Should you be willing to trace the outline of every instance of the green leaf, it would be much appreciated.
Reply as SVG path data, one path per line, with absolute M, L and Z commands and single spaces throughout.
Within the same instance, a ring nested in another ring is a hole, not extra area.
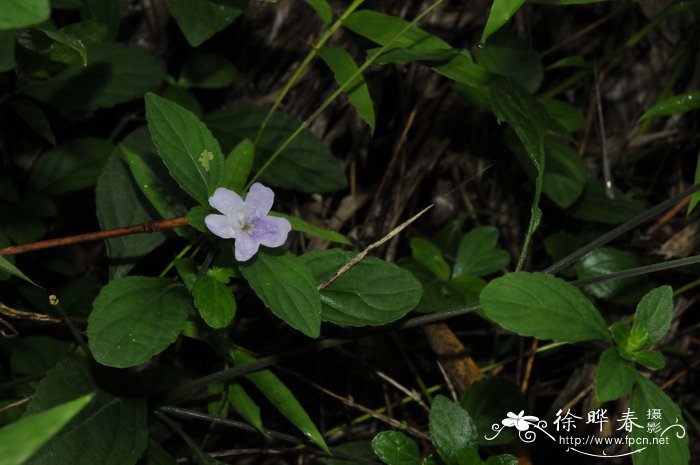
M 205 275 L 198 278 L 192 287 L 192 293 L 194 300 L 194 305 L 198 310 L 200 315 L 209 326 L 215 329 L 225 328 L 230 324 L 234 317 L 236 310 L 236 302 L 231 291 L 228 287 L 211 277 Z
M 240 384 L 235 383 L 228 386 L 228 399 L 232 407 L 243 419 L 256 428 L 259 432 L 264 432 L 264 429 L 260 413 L 260 408 L 246 392 Z
M 375 257 L 366 257 L 319 292 L 322 303 L 321 318 L 334 324 L 351 326 L 382 325 L 396 320 L 404 316 L 418 304 L 422 290 L 419 282 L 409 273 L 396 265 L 385 262 Z M 317 284 L 322 284 L 355 255 L 335 248 L 323 251 L 313 251 L 299 258 L 311 271 Z
M 94 138 L 86 138 L 72 140 L 44 153 L 33 166 L 29 182 L 30 188 L 35 191 L 50 195 L 61 194 L 94 186 L 107 160 L 114 149 L 114 145 L 106 140 Z
M 79 39 L 61 30 L 38 29 L 44 34 L 54 41 L 57 42 L 50 47 L 50 54 L 54 60 L 69 63 L 73 61 L 68 57 L 63 58 L 65 54 L 57 44 L 64 46 L 65 48 L 73 51 L 78 54 L 82 62 L 83 66 L 87 66 L 88 62 L 88 53 L 85 43 Z
M 213 1 L 203 0 L 166 0 L 167 6 L 187 40 L 193 47 L 197 47 L 217 33 L 225 28 L 229 25 L 241 14 L 243 10 L 239 8 L 224 5 Z
M 686 112 L 700 108 L 700 90 L 691 92 L 666 98 L 658 102 L 650 109 L 644 113 L 640 119 L 641 122 L 652 117 L 662 115 L 673 115 Z
M 671 286 L 665 285 L 650 291 L 645 295 L 639 303 L 636 310 L 628 344 L 628 348 L 633 351 L 644 349 L 658 342 L 665 336 L 669 329 L 673 315 L 673 291 Z
M 608 224 L 621 224 L 642 213 L 645 209 L 644 204 L 623 193 L 618 189 L 614 188 L 614 192 L 615 196 L 614 200 L 609 199 L 606 194 L 602 183 L 591 179 L 589 179 L 580 198 L 576 201 L 568 211 L 574 218 L 586 221 Z
M 269 370 L 264 370 L 244 375 L 276 408 L 281 414 L 291 422 L 307 437 L 315 444 L 322 448 L 325 452 L 330 452 L 322 436 L 302 406 L 293 394 L 280 379 Z M 256 359 L 244 351 L 238 350 L 231 350 L 230 354 L 232 358 L 237 365 L 254 362 Z
M 222 56 L 208 52 L 196 54 L 185 62 L 178 81 L 178 85 L 185 87 L 192 87 L 210 89 L 216 89 L 228 87 L 237 79 L 237 73 L 233 64 L 228 60 Z
M 94 399 L 47 443 L 24 464 L 26 465 L 64 464 L 79 465 L 134 465 L 145 450 L 148 441 L 146 400 L 140 398 L 126 397 L 118 397 L 98 387 L 96 375 L 87 361 L 77 358 L 70 358 L 61 362 L 48 372 L 45 378 L 39 382 L 36 392 L 25 413 L 25 417 L 48 410 L 67 401 L 86 394 L 94 394 Z
M 23 377 L 45 372 L 51 369 L 68 356 L 71 348 L 68 342 L 59 340 L 45 336 L 30 336 L 21 338 L 15 346 L 10 359 L 10 365 L 12 369 L 12 373 L 17 377 Z
M 333 16 L 333 11 L 329 3 L 325 0 L 305 0 L 316 12 L 322 20 L 322 21 L 328 25 L 332 24 Z
M 16 65 L 15 58 L 15 41 L 18 31 L 10 29 L 11 30 L 0 30 L 0 73 L 14 69 Z
M 361 10 L 352 13 L 344 22 L 344 26 L 356 33 L 382 46 L 390 42 L 401 32 L 408 27 L 407 31 L 402 35 L 393 41 L 387 52 L 397 49 L 409 49 L 420 51 L 448 50 L 452 48 L 449 44 L 437 37 L 415 26 L 410 27 L 408 22 L 400 18 L 369 10 Z M 434 71 L 456 81 L 471 87 L 481 87 L 487 82 L 489 73 L 481 67 L 475 64 L 467 51 L 463 51 L 447 63 L 432 67 Z
M 602 402 L 612 401 L 624 396 L 630 392 L 634 384 L 636 371 L 632 363 L 620 357 L 618 349 L 614 347 L 610 347 L 604 351 L 601 355 L 596 372 L 595 381 L 596 397 Z
M 208 230 L 206 226 L 205 221 L 206 216 L 211 212 L 210 208 L 200 205 L 192 208 L 187 214 L 188 224 L 194 228 L 201 232 L 207 232 Z
M 208 205 L 208 195 L 221 185 L 221 172 L 223 165 L 223 156 L 219 144 L 204 124 L 192 113 L 178 105 L 154 94 L 148 93 L 146 97 L 146 114 L 149 130 L 160 155 L 173 177 L 183 189 L 202 205 Z
M 432 272 L 411 258 L 405 257 L 398 261 L 399 266 L 408 271 L 418 280 L 422 287 L 423 291 L 421 295 L 420 300 L 414 311 L 421 313 L 433 313 L 455 308 L 465 304 L 465 300 L 460 291 L 455 285 L 455 280 L 449 281 L 443 280 L 439 278 Z
M 13 264 L 4 257 L 0 255 L 0 270 L 4 270 L 12 275 L 24 280 L 36 286 L 39 286 L 29 278 Z
M 453 278 L 463 274 L 486 275 L 497 272 L 509 263 L 510 258 L 507 252 L 497 246 L 499 233 L 495 227 L 489 226 L 475 228 L 462 236 L 459 246 L 453 272 Z
M 162 91 L 161 96 L 181 106 L 191 112 L 200 119 L 204 117 L 204 112 L 200 103 L 186 88 L 175 85 L 167 85 L 165 89 Z
M 292 226 L 293 230 L 301 232 L 329 241 L 347 245 L 351 245 L 351 242 L 343 235 L 335 231 L 328 230 L 324 228 L 311 224 L 304 220 L 298 217 L 277 212 L 271 210 L 270 215 L 287 219 Z
M 278 255 L 273 255 L 264 251 L 260 251 L 255 258 L 241 265 L 241 272 L 251 287 L 269 309 L 277 316 L 294 328 L 311 337 L 315 338 L 320 335 L 321 315 L 321 302 L 314 278 L 309 268 L 302 260 L 288 252 Z
M 32 100 L 22 98 L 12 100 L 11 105 L 15 111 L 20 117 L 33 131 L 53 145 L 56 146 L 56 140 L 49 122 L 44 113 Z
M 71 401 L 66 402 L 42 412 L 27 416 L 0 429 L 0 455 L 3 459 L 3 465 L 21 465 L 73 418 L 92 400 L 93 395 L 88 394 Z
M 585 298 L 581 291 L 561 279 L 542 273 L 516 272 L 507 274 L 492 281 L 483 289 L 480 298 L 483 312 L 487 317 L 503 327 L 521 335 L 561 342 L 573 342 L 597 339 L 609 340 L 607 325 L 601 315 L 591 302 Z
M 397 431 L 387 431 L 377 434 L 372 441 L 372 448 L 375 454 L 387 465 L 421 465 L 421 457 L 419 449 L 415 442 L 402 433 Z
M 350 54 L 346 50 L 336 47 L 326 47 L 320 50 L 319 55 L 333 72 L 336 80 L 339 85 L 345 84 L 359 69 Z M 369 125 L 372 135 L 376 127 L 375 120 L 375 116 L 373 104 L 367 85 L 361 73 L 348 86 L 346 92 L 350 101 L 361 117 Z
M 458 465 L 458 455 L 463 449 L 476 445 L 477 437 L 476 427 L 469 414 L 458 404 L 439 394 L 434 400 L 429 415 L 429 430 L 434 445 L 440 457 L 448 465 Z
M 677 405 L 658 386 L 637 372 L 636 377 L 636 384 L 630 400 L 630 409 L 646 419 L 647 412 L 651 409 L 658 409 L 661 413 L 661 420 L 649 420 L 647 421 L 658 423 L 661 429 L 658 433 L 649 432 L 646 427 L 635 428 L 629 433 L 629 437 L 636 441 L 648 441 L 649 444 L 643 452 L 633 455 L 634 465 L 655 465 L 660 464 L 687 465 L 690 460 L 688 444 L 688 435 L 685 422 Z M 666 438 L 667 443 L 652 444 L 654 438 Z
M 126 164 L 116 150 L 108 160 L 98 180 L 95 192 L 96 198 L 97 217 L 101 228 L 106 230 L 135 224 L 139 224 L 157 219 L 156 215 L 149 211 L 147 201 L 143 196 L 132 177 Z M 137 261 L 165 242 L 166 236 L 161 232 L 148 233 L 115 237 L 106 240 L 107 254 L 109 258 L 109 275 L 112 280 L 126 275 L 135 265 Z
M 665 367 L 665 360 L 659 352 L 655 351 L 645 351 L 641 352 L 637 352 L 632 355 L 632 358 L 638 363 L 650 369 L 655 370 L 661 369 Z
M 140 98 L 147 92 L 155 90 L 163 80 L 164 72 L 156 62 L 142 51 L 117 43 L 105 43 L 88 45 L 89 62 L 86 68 L 80 63 L 72 64 L 56 75 L 46 80 L 28 83 L 20 88 L 20 92 L 27 94 L 41 101 L 60 107 L 88 110 L 112 107 L 117 104 Z
M 568 103 L 554 99 L 541 97 L 538 100 L 542 105 L 550 116 L 555 120 L 567 131 L 574 132 L 585 128 L 587 121 L 584 115 L 577 109 Z
M 510 77 L 519 83 L 529 92 L 535 92 L 539 87 L 543 79 L 544 71 L 538 55 L 526 42 L 508 31 L 502 30 L 490 36 L 486 43 L 481 45 L 476 49 L 475 56 L 478 64 L 490 72 L 498 75 Z
M 336 191 L 347 187 L 347 180 L 340 162 L 333 157 L 329 149 L 309 129 L 304 129 L 268 168 L 261 177 L 261 181 L 274 186 L 309 193 L 322 193 Z M 266 107 L 254 106 L 238 106 L 207 115 L 205 121 L 225 149 L 229 150 L 244 139 L 255 140 L 260 126 L 268 111 Z M 277 110 L 270 120 L 256 147 L 254 166 L 258 170 L 272 154 L 301 124 L 298 120 Z
M 570 207 L 581 195 L 585 187 L 587 178 L 586 169 L 583 159 L 577 152 L 567 145 L 550 137 L 545 137 L 545 148 L 547 160 L 544 174 L 543 187 L 543 192 L 562 209 Z
M 189 298 L 184 287 L 170 279 L 135 276 L 114 279 L 102 289 L 94 302 L 93 310 L 88 319 L 88 333 L 89 346 L 96 360 L 102 364 L 119 368 L 124 368 L 141 364 L 163 351 L 176 340 L 191 309 Z
M 253 143 L 250 139 L 244 139 L 234 147 L 224 161 L 221 185 L 234 191 L 240 194 L 243 193 L 244 188 L 249 176 L 253 165 L 255 154 L 255 147 Z
M 402 64 L 412 62 L 422 62 L 427 65 L 434 65 L 447 63 L 462 53 L 462 50 L 450 48 L 446 49 L 424 50 L 418 50 L 410 48 L 394 48 L 382 53 L 376 58 L 375 63 L 380 64 L 391 64 L 389 63 Z M 379 53 L 379 48 L 369 50 L 370 54 L 375 53 Z
M 443 257 L 442 252 L 437 246 L 428 240 L 416 237 L 410 239 L 410 245 L 413 259 L 431 271 L 436 276 L 443 280 L 448 280 L 450 276 L 451 268 Z
M 508 444 L 516 435 L 516 431 L 512 429 L 506 429 L 493 440 L 487 440 L 484 436 L 493 437 L 492 425 L 506 418 L 508 412 L 518 412 L 525 409 L 526 404 L 524 395 L 512 381 L 499 377 L 486 377 L 472 383 L 466 391 L 460 400 L 460 405 L 467 410 L 473 421 L 477 432 L 476 443 L 480 445 L 489 445 Z
M 2 15 L 0 15 L 0 30 L 15 29 L 19 29 L 41 23 L 49 19 L 50 13 L 50 5 L 49 0 L 4 0 L 2 7 Z
M 481 43 L 485 43 L 489 37 L 497 31 L 507 22 L 508 22 L 515 13 L 521 6 L 525 0 L 494 0 L 483 32 L 481 38 Z

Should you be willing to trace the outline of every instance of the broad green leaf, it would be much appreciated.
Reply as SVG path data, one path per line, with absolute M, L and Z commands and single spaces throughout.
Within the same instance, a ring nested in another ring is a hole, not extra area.
M 204 124 L 192 113 L 178 105 L 154 94 L 148 93 L 146 97 L 146 114 L 149 130 L 160 155 L 173 177 L 183 189 L 202 205 L 208 205 L 208 195 L 220 186 L 223 157 L 220 146 Z
M 665 359 L 659 352 L 655 351 L 643 351 L 641 352 L 637 352 L 632 355 L 634 361 L 650 369 L 655 370 L 661 369 L 665 367 Z
M 147 423 L 147 411 L 145 399 L 133 397 L 118 397 L 98 387 L 96 375 L 87 361 L 77 358 L 69 358 L 56 365 L 39 383 L 35 394 L 26 411 L 25 417 L 45 411 L 77 397 L 94 393 L 94 399 L 32 457 L 24 464 L 29 465 L 62 464 L 83 465 L 134 465 L 141 456 L 147 445 L 148 438 Z
M 21 465 L 73 418 L 92 400 L 93 395 L 88 394 L 38 413 L 25 417 L 0 429 L 0 454 L 4 465 Z
M 695 208 L 700 201 L 700 192 L 697 192 L 691 196 L 688 208 L 687 214 L 689 215 Z M 696 166 L 694 180 L 694 185 L 700 185 L 700 154 L 699 152 Z
M 375 454 L 387 465 L 420 465 L 422 460 L 420 452 L 416 443 L 404 434 L 397 431 L 386 431 L 378 434 L 372 439 L 372 447 Z
M 29 183 L 30 188 L 35 191 L 51 195 L 61 194 L 94 186 L 107 160 L 114 149 L 114 145 L 106 140 L 94 138 L 86 138 L 72 140 L 44 153 L 33 166 Z
M 106 42 L 106 43 L 88 45 L 89 62 L 86 68 L 80 63 L 74 63 L 56 75 L 46 80 L 28 83 L 20 88 L 20 92 L 27 94 L 39 100 L 55 106 L 87 110 L 106 108 L 142 97 L 147 92 L 155 90 L 163 80 L 164 72 L 156 62 L 142 51 L 117 43 Z
M 442 252 L 437 246 L 428 240 L 416 237 L 410 239 L 410 245 L 413 259 L 425 267 L 442 280 L 447 280 L 450 278 L 451 268 L 443 257 Z
M 291 422 L 307 437 L 315 444 L 322 448 L 325 452 L 330 452 L 322 436 L 305 410 L 293 394 L 280 379 L 269 370 L 264 370 L 244 375 L 275 407 L 281 414 Z M 232 358 L 237 365 L 254 362 L 256 359 L 244 351 L 238 350 L 231 350 L 230 354 Z
M 292 226 L 293 230 L 301 232 L 329 241 L 347 245 L 351 245 L 351 242 L 343 235 L 335 231 L 328 230 L 324 228 L 311 224 L 304 220 L 298 217 L 277 212 L 271 210 L 270 215 L 287 219 Z
M 321 319 L 340 325 L 360 326 L 385 324 L 401 318 L 417 305 L 422 291 L 420 283 L 408 272 L 397 266 L 374 257 L 366 257 L 320 291 L 320 298 L 322 302 Z M 311 271 L 317 284 L 322 284 L 355 255 L 335 248 L 323 251 L 313 251 L 299 258 Z
M 230 189 L 242 195 L 246 183 L 253 165 L 255 154 L 255 147 L 250 139 L 244 139 L 234 147 L 224 161 L 221 185 Z
M 273 255 L 261 250 L 253 259 L 241 265 L 241 271 L 250 286 L 267 307 L 277 316 L 294 328 L 311 337 L 315 338 L 320 335 L 321 315 L 321 300 L 311 270 L 302 260 L 288 252 L 278 255 Z
M 479 299 L 486 317 L 507 329 L 521 335 L 560 342 L 573 342 L 597 339 L 609 340 L 608 329 L 602 316 L 589 300 L 585 298 L 581 291 L 561 279 L 542 273 L 514 272 L 492 280 L 483 290 Z
M 227 59 L 222 56 L 213 53 L 207 52 L 196 54 L 185 62 L 178 81 L 178 85 L 185 87 L 192 87 L 210 89 L 215 89 L 227 87 L 237 79 L 237 73 L 233 64 Z
M 246 392 L 240 384 L 235 383 L 228 386 L 228 399 L 233 409 L 246 421 L 257 429 L 259 431 L 263 433 L 264 429 L 260 413 L 260 408 Z
M 554 99 L 541 97 L 538 100 L 542 105 L 550 116 L 560 124 L 566 131 L 573 132 L 583 129 L 587 123 L 585 116 L 577 109 L 568 103 Z
M 477 429 L 470 415 L 458 404 L 439 394 L 434 400 L 429 415 L 429 428 L 432 441 L 441 459 L 448 465 L 458 465 L 458 454 L 467 447 L 475 446 L 477 439 Z
M 79 39 L 61 30 L 38 29 L 44 34 L 57 43 L 52 45 L 49 50 L 53 60 L 67 63 L 71 63 L 72 59 L 63 52 L 62 47 L 73 51 L 79 56 L 82 62 L 83 66 L 87 66 L 88 62 L 88 53 L 85 43 Z M 59 48 L 57 44 L 64 46 Z
M 640 266 L 639 262 L 631 253 L 609 247 L 600 247 L 581 258 L 573 267 L 578 279 L 585 279 L 633 268 Z M 652 285 L 651 281 L 645 276 L 640 276 L 592 284 L 582 288 L 587 292 L 598 298 L 629 305 L 639 301 L 646 291 L 650 289 Z
M 3 256 L 0 256 L 0 270 L 4 270 L 12 275 L 24 280 L 38 287 L 38 285 L 35 283 L 21 271 L 12 263 L 7 259 Z
M 325 0 L 305 0 L 307 4 L 313 8 L 322 20 L 322 21 L 328 25 L 332 24 L 333 16 L 333 11 L 329 3 Z
M 647 441 L 649 444 L 644 451 L 633 455 L 633 465 L 655 465 L 662 464 L 687 465 L 690 461 L 690 457 L 688 445 L 689 440 L 685 422 L 679 408 L 672 399 L 651 381 L 637 372 L 635 386 L 630 401 L 630 410 L 636 412 L 643 427 L 635 428 L 628 434 L 632 440 Z M 650 409 L 658 409 L 661 413 L 661 420 L 647 420 L 646 416 Z M 661 429 L 657 433 L 650 432 L 645 427 L 647 422 L 658 423 Z M 665 438 L 666 443 L 658 444 L 652 444 L 654 438 Z
M 30 128 L 40 136 L 55 146 L 56 144 L 56 139 L 51 128 L 50 124 L 43 111 L 42 111 L 31 99 L 15 99 L 10 102 L 15 111 Z
M 242 13 L 242 9 L 221 4 L 213 1 L 205 0 L 166 0 L 167 6 L 187 40 L 193 47 L 197 47 L 210 38 L 215 34 L 228 26 Z
M 132 276 L 113 280 L 103 288 L 94 302 L 93 310 L 89 317 L 87 333 L 89 341 L 89 346 L 95 359 L 102 364 L 119 368 L 131 367 L 143 363 L 164 350 L 177 339 L 191 308 L 190 300 L 184 287 L 168 278 Z
M 418 51 L 446 50 L 452 48 L 449 44 L 437 37 L 415 26 L 410 27 L 408 22 L 400 18 L 369 10 L 361 10 L 352 13 L 344 22 L 344 26 L 356 33 L 382 46 L 388 43 L 408 27 L 407 31 L 393 41 L 388 51 L 395 49 L 412 49 Z M 488 72 L 474 63 L 467 51 L 463 51 L 446 64 L 432 67 L 434 71 L 456 81 L 471 87 L 481 87 L 488 81 Z
M 629 220 L 645 211 L 645 205 L 620 191 L 619 189 L 614 189 L 615 199 L 609 199 L 606 195 L 602 183 L 594 180 L 589 179 L 580 198 L 572 205 L 568 211 L 574 218 L 586 221 L 608 224 L 621 224 Z
M 610 347 L 601 354 L 596 371 L 595 382 L 596 397 L 602 402 L 615 400 L 629 393 L 634 385 L 636 371 L 632 363 L 620 357 L 617 347 Z
M 143 196 L 132 177 L 126 164 L 117 149 L 108 160 L 98 180 L 95 192 L 96 198 L 97 216 L 100 226 L 104 230 L 142 223 L 157 219 L 157 215 L 150 211 L 147 200 Z M 164 242 L 166 238 L 165 234 L 161 232 L 155 232 L 110 238 L 105 241 L 109 260 L 109 273 L 111 280 L 127 275 L 139 260 Z
M 647 293 L 639 303 L 636 310 L 628 344 L 628 348 L 633 351 L 640 350 L 658 342 L 665 336 L 669 329 L 673 315 L 673 291 L 671 287 L 667 285 L 655 289 Z
M 545 143 L 546 163 L 543 184 L 543 192 L 561 208 L 568 208 L 581 196 L 586 184 L 587 173 L 583 159 L 577 152 L 567 145 L 551 137 L 545 137 Z
M 457 253 L 453 271 L 453 278 L 464 274 L 485 275 L 497 272 L 509 263 L 510 257 L 506 251 L 497 246 L 499 233 L 495 227 L 489 226 L 475 228 L 462 236 Z
M 194 304 L 203 320 L 211 327 L 215 329 L 225 328 L 230 324 L 234 317 L 236 310 L 236 302 L 230 289 L 226 286 L 210 276 L 205 275 L 198 278 L 192 287 L 192 293 L 194 300 Z
M 655 116 L 664 115 L 673 115 L 683 113 L 700 108 L 700 91 L 694 91 L 688 93 L 674 96 L 664 99 L 658 102 L 650 109 L 644 113 L 640 119 L 642 121 Z
M 501 28 L 504 24 L 510 20 L 515 13 L 521 6 L 525 0 L 494 0 L 483 32 L 481 38 L 481 43 L 485 43 L 489 37 Z
M 484 436 L 493 437 L 492 425 L 507 417 L 507 412 L 518 412 L 526 408 L 525 398 L 519 387 L 511 381 L 504 378 L 488 376 L 473 382 L 466 391 L 460 400 L 460 404 L 470 415 L 476 428 L 477 434 L 475 439 L 477 444 L 485 446 L 489 445 L 508 444 L 515 436 L 517 431 L 510 429 L 503 430 L 494 440 L 486 440 Z
M 44 22 L 49 19 L 50 13 L 50 4 L 49 0 L 4 0 L 2 6 L 2 13 L 0 16 L 0 30 L 17 29 L 23 28 Z
M 268 168 L 261 177 L 261 181 L 274 186 L 309 193 L 322 193 L 335 191 L 347 187 L 347 180 L 340 162 L 333 157 L 329 149 L 309 129 L 304 129 Z M 238 106 L 206 115 L 205 121 L 225 149 L 230 150 L 237 144 L 245 139 L 255 140 L 260 126 L 268 111 L 267 107 L 255 106 Z M 298 120 L 277 110 L 270 120 L 256 147 L 254 168 L 259 169 L 271 155 L 301 124 Z
M 374 108 L 370 93 L 366 83 L 361 73 L 351 81 L 345 92 L 348 98 L 361 117 L 369 126 L 373 135 L 376 126 Z M 359 70 L 351 55 L 344 49 L 336 47 L 326 47 L 320 50 L 319 55 L 333 72 L 336 80 L 339 85 L 345 84 Z
M 523 86 L 529 92 L 535 92 L 539 87 L 543 79 L 544 71 L 538 55 L 525 41 L 508 31 L 502 30 L 491 36 L 485 44 L 481 44 L 476 50 L 475 55 L 478 64 L 491 73 L 512 78 Z

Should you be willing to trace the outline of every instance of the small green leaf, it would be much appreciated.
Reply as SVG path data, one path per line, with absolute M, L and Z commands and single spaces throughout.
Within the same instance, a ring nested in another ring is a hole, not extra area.
M 450 266 L 443 257 L 442 252 L 437 246 L 428 240 L 416 237 L 410 239 L 410 245 L 412 253 L 413 259 L 428 269 L 440 279 L 445 280 L 449 279 L 451 270 Z
M 49 19 L 50 13 L 50 5 L 49 0 L 4 0 L 2 7 L 2 15 L 0 15 L 0 30 L 15 29 L 19 29 L 41 23 Z
M 44 113 L 32 100 L 22 98 L 11 100 L 11 105 L 15 111 L 26 124 L 40 136 L 55 146 L 57 143 L 49 122 Z
M 208 205 L 208 195 L 221 185 L 221 172 L 223 165 L 223 155 L 219 145 L 205 125 L 192 113 L 178 105 L 154 94 L 148 93 L 146 97 L 146 115 L 150 132 L 159 154 L 173 177 L 183 189 L 202 205 Z
M 246 392 L 240 384 L 235 383 L 228 386 L 228 398 L 232 407 L 243 419 L 256 428 L 259 432 L 264 432 L 264 429 L 260 413 L 260 408 Z
M 498 75 L 510 77 L 519 83 L 530 92 L 535 92 L 539 87 L 543 79 L 544 71 L 538 53 L 525 41 L 508 31 L 502 30 L 490 36 L 486 43 L 481 45 L 476 49 L 475 56 L 478 64 L 490 72 Z
M 287 219 L 292 226 L 292 229 L 313 236 L 329 241 L 347 245 L 352 245 L 350 241 L 343 235 L 335 231 L 328 230 L 324 228 L 311 224 L 304 220 L 298 217 L 277 212 L 271 210 L 270 215 Z
M 602 316 L 589 300 L 584 297 L 580 290 L 560 279 L 553 276 L 541 273 L 514 272 L 492 280 L 483 290 L 479 299 L 485 316 L 507 329 L 521 335 L 562 342 L 573 342 L 598 339 L 609 340 L 608 329 Z
M 322 303 L 321 319 L 340 325 L 360 326 L 385 324 L 401 318 L 416 306 L 421 294 L 421 285 L 410 273 L 397 266 L 374 257 L 365 257 L 319 292 Z M 323 284 L 355 255 L 335 248 L 323 251 L 319 250 L 304 254 L 300 259 L 311 271 L 317 284 Z
M 377 434 L 372 441 L 372 448 L 375 454 L 387 465 L 421 465 L 421 456 L 418 447 L 415 442 L 402 433 L 397 431 L 387 431 Z
M 585 116 L 577 109 L 568 103 L 554 99 L 541 97 L 538 100 L 542 105 L 550 116 L 560 124 L 566 131 L 573 132 L 580 130 L 586 127 L 587 121 Z
M 631 440 L 648 443 L 643 453 L 634 454 L 634 465 L 655 465 L 662 464 L 687 465 L 690 460 L 688 444 L 689 440 L 685 422 L 678 406 L 658 386 L 637 372 L 636 377 L 636 384 L 630 400 L 630 410 L 637 413 L 637 418 L 643 422 L 642 427 L 636 427 L 628 434 Z M 653 420 L 645 418 L 651 409 L 660 412 L 662 418 Z M 647 422 L 656 422 L 661 429 L 657 432 L 651 432 L 645 427 Z M 666 438 L 664 442 L 659 443 L 659 438 Z M 657 444 L 653 443 L 656 438 Z
M 633 359 L 638 363 L 650 369 L 655 370 L 661 369 L 665 367 L 665 360 L 659 352 L 655 351 L 645 351 L 641 352 L 637 352 L 632 355 Z
M 700 90 L 687 93 L 670 97 L 669 97 L 656 103 L 653 107 L 644 113 L 640 119 L 642 121 L 658 115 L 673 115 L 686 112 L 700 108 Z
M 194 299 L 194 303 L 204 321 L 211 327 L 215 329 L 225 328 L 230 324 L 234 317 L 237 307 L 231 290 L 223 284 L 207 275 L 198 278 L 192 287 L 192 294 Z
M 192 308 L 184 287 L 170 279 L 135 276 L 113 280 L 103 288 L 94 302 L 94 308 L 88 319 L 88 333 L 89 346 L 96 360 L 105 365 L 122 368 L 138 365 L 147 361 L 164 350 L 177 339 L 189 312 Z
M 610 332 L 613 340 L 620 350 L 621 350 L 620 355 L 627 360 L 630 360 L 627 356 L 626 351 L 630 333 L 629 329 L 623 322 L 618 322 L 613 324 L 610 328 Z
M 372 134 L 376 128 L 373 103 L 366 83 L 361 73 L 350 83 L 345 92 L 348 96 L 348 98 L 361 117 L 369 126 Z M 350 54 L 346 50 L 336 47 L 325 47 L 318 54 L 332 70 L 339 85 L 345 84 L 359 69 Z
M 204 221 L 206 216 L 210 213 L 211 209 L 205 206 L 200 205 L 194 207 L 190 209 L 187 215 L 189 225 L 201 232 L 207 232 L 208 230 Z
M 487 22 L 481 37 L 481 42 L 485 43 L 490 36 L 501 28 L 504 24 L 510 20 L 515 13 L 521 6 L 525 0 L 494 0 L 488 17 Z
M 253 165 L 255 154 L 255 147 L 250 139 L 244 139 L 235 146 L 226 158 L 224 162 L 221 185 L 238 193 L 242 193 L 251 171 Z
M 607 349 L 602 353 L 596 370 L 595 381 L 596 396 L 601 402 L 605 402 L 615 400 L 629 393 L 634 385 L 635 377 L 636 372 L 632 363 L 621 358 L 617 348 L 612 347 Z
M 5 271 L 9 273 L 14 276 L 18 277 L 31 284 L 39 286 L 29 278 L 13 264 L 4 257 L 0 255 L 0 269 Z
M 256 257 L 241 266 L 241 271 L 251 287 L 269 309 L 277 316 L 294 328 L 311 337 L 315 338 L 320 335 L 321 315 L 321 300 L 311 271 L 305 263 L 297 257 L 287 252 L 280 255 L 273 255 L 261 250 Z
M 328 25 L 332 24 L 333 16 L 333 11 L 329 3 L 325 0 L 305 0 L 307 4 L 313 8 L 322 20 L 322 21 Z
M 191 291 L 194 284 L 197 280 L 199 271 L 197 262 L 192 258 L 184 257 L 174 260 L 175 267 L 184 285 Z
M 253 383 L 256 387 L 277 409 L 283 416 L 289 420 L 305 435 L 315 444 L 322 448 L 325 452 L 330 452 L 322 436 L 302 406 L 293 394 L 278 377 L 268 370 L 245 374 L 246 379 Z M 238 350 L 231 350 L 230 354 L 232 358 L 237 365 L 254 362 L 256 359 L 244 351 Z
M 483 446 L 509 443 L 515 436 L 517 431 L 510 429 L 503 430 L 494 440 L 487 440 L 484 436 L 493 437 L 492 425 L 507 417 L 507 412 L 518 412 L 526 408 L 525 398 L 519 387 L 511 381 L 504 378 L 488 376 L 473 382 L 466 391 L 460 400 L 460 405 L 467 410 L 473 421 L 477 431 L 476 443 Z
M 66 402 L 42 412 L 27 416 L 0 429 L 0 454 L 4 465 L 21 465 L 47 441 L 52 437 L 88 404 L 95 395 L 88 394 L 70 401 Z
M 229 25 L 242 13 L 242 9 L 221 4 L 214 1 L 204 0 L 166 0 L 167 6 L 187 40 L 193 47 L 197 47 L 217 33 L 225 28 Z
M 87 66 L 88 62 L 88 55 L 86 45 L 78 38 L 72 36 L 64 31 L 58 30 L 38 29 L 43 33 L 58 44 L 62 45 L 78 54 L 81 59 L 83 66 Z M 58 58 L 58 61 L 67 61 L 62 59 L 61 52 L 56 50 L 56 43 L 49 48 L 51 56 L 55 59 Z
M 629 350 L 636 351 L 646 348 L 662 339 L 669 330 L 673 314 L 673 291 L 671 287 L 667 285 L 655 289 L 646 294 L 639 303 L 636 310 L 628 344 Z
M 438 453 L 446 465 L 458 465 L 458 455 L 464 448 L 475 446 L 477 439 L 477 430 L 469 414 L 458 404 L 439 394 L 434 400 L 429 415 L 429 430 L 434 445 Z
M 215 89 L 227 87 L 233 83 L 237 78 L 237 73 L 233 64 L 228 60 L 222 56 L 208 52 L 198 53 L 185 62 L 179 78 L 178 85 L 185 87 L 193 87 L 209 89 Z
M 484 275 L 490 274 L 498 271 L 504 267 L 509 263 L 510 258 L 507 252 L 497 246 L 499 233 L 495 227 L 489 226 L 475 228 L 462 236 L 459 246 L 453 272 L 453 278 L 463 274 Z

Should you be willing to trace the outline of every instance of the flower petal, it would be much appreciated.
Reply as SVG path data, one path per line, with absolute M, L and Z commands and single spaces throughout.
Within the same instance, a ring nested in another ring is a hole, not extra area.
M 208 229 L 217 236 L 226 239 L 236 238 L 236 232 L 233 221 L 229 218 L 227 216 L 215 214 L 210 214 L 205 217 L 204 221 Z
M 269 216 L 262 218 L 253 220 L 254 229 L 251 234 L 260 244 L 269 247 L 278 247 L 284 244 L 291 229 L 291 225 L 289 221 L 283 218 Z
M 246 261 L 253 257 L 258 251 L 260 243 L 249 233 L 242 233 L 237 236 L 234 244 L 235 252 L 234 254 L 237 261 L 242 262 Z
M 516 425 L 517 420 L 511 418 L 507 418 L 502 420 L 502 424 L 507 427 L 512 427 Z
M 261 218 L 268 214 L 268 213 L 272 207 L 274 199 L 274 192 L 269 188 L 260 183 L 254 183 L 251 187 L 245 199 L 245 206 L 246 214 L 249 218 L 254 217 Z
M 529 428 L 529 423 L 526 422 L 521 420 L 517 420 L 519 421 L 516 421 L 515 426 L 519 431 L 527 431 Z
M 218 187 L 209 199 L 209 204 L 216 209 L 225 215 L 231 217 L 236 217 L 242 214 L 244 207 L 244 201 L 240 196 L 231 190 L 222 187 Z

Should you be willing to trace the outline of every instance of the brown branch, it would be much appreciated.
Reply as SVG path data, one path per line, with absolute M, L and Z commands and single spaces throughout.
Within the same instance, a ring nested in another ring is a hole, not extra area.
M 126 235 L 142 233 L 150 233 L 173 228 L 184 226 L 188 224 L 188 219 L 184 217 L 155 221 L 119 228 L 82 234 L 18 245 L 0 248 L 0 256 L 4 256 L 69 245 L 85 242 L 101 240 Z

